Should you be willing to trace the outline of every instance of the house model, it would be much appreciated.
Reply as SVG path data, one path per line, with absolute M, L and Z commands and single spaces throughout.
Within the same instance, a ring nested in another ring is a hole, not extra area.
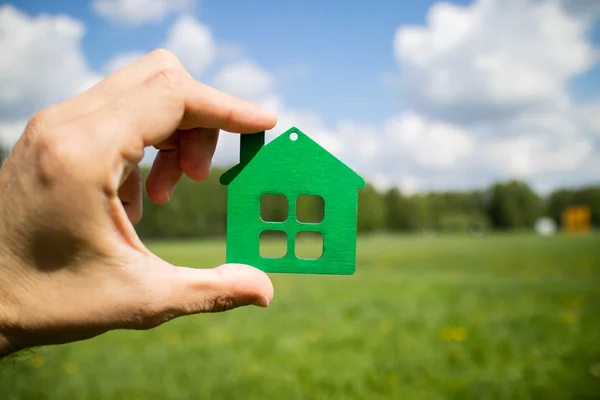
M 356 271 L 356 249 L 358 190 L 365 186 L 365 181 L 351 169 L 298 129 L 294 127 L 265 145 L 265 133 L 240 134 L 240 163 L 223 174 L 220 180 L 223 185 L 228 185 L 226 262 L 248 264 L 267 272 L 350 275 Z M 287 217 L 282 221 L 266 221 L 261 218 L 260 211 L 261 198 L 266 195 L 283 195 L 287 200 Z M 287 235 L 287 252 L 281 258 L 263 257 L 260 252 L 260 235 L 271 230 Z M 297 217 L 297 203 L 299 198 L 306 195 L 321 197 L 324 205 L 322 221 L 308 223 L 299 221 Z M 311 232 L 322 235 L 322 253 L 320 257 L 310 259 L 297 256 L 296 238 L 304 232 Z

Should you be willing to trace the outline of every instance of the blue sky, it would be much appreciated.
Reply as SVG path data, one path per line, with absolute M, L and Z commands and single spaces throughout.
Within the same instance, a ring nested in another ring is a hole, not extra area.
M 54 1 L 31 0 L 3 2 L 26 14 L 34 29 L 41 13 L 55 19 L 61 13 L 85 27 L 84 37 L 71 39 L 90 67 L 86 74 L 102 76 L 108 63 L 119 55 L 149 51 L 164 44 L 168 40 L 170 30 L 182 16 L 192 17 L 199 24 L 208 28 L 219 50 L 214 60 L 195 76 L 208 82 L 224 68 L 240 59 L 250 61 L 267 75 L 272 82 L 270 98 L 278 98 L 287 123 L 306 126 L 353 166 L 383 185 L 393 184 L 416 190 L 426 182 L 435 187 L 464 187 L 488 184 L 495 179 L 524 178 L 543 190 L 557 185 L 582 184 L 594 179 L 592 171 L 598 164 L 599 143 L 594 116 L 600 101 L 600 64 L 591 58 L 600 46 L 600 7 L 581 0 L 483 0 L 450 2 L 463 8 L 448 8 L 438 1 L 431 0 L 354 2 L 348 1 L 187 0 L 188 6 L 136 24 L 119 22 L 95 9 L 91 1 Z M 519 100 L 519 85 L 514 84 L 509 100 L 498 100 L 498 85 L 490 83 L 495 79 L 511 80 L 496 69 L 471 81 L 468 76 L 480 73 L 470 69 L 487 51 L 485 45 L 477 44 L 478 33 L 474 32 L 456 47 L 456 55 L 438 51 L 434 33 L 439 30 L 442 38 L 461 30 L 454 10 L 473 11 L 469 21 L 480 22 L 481 38 L 499 42 L 490 48 L 496 60 L 508 58 L 507 66 L 519 65 L 523 76 L 547 76 L 547 85 L 558 89 L 545 93 L 543 85 L 538 85 L 539 92 L 530 100 Z M 564 132 L 548 133 L 548 140 L 536 137 L 546 122 L 535 126 L 522 123 L 524 114 L 539 117 L 541 107 L 547 121 L 560 117 L 575 125 L 564 131 L 577 131 L 579 136 L 566 140 Z M 399 29 L 404 39 L 409 38 L 409 26 L 420 26 L 433 36 L 418 35 L 431 63 L 425 66 L 416 62 L 421 50 L 399 45 Z M 431 94 L 426 87 L 441 74 L 450 71 L 454 82 L 446 96 L 453 101 L 443 108 L 442 94 Z M 543 34 L 535 23 L 537 17 L 555 21 L 557 15 L 570 43 L 562 43 L 561 35 Z M 534 50 L 540 49 L 539 60 L 523 51 L 512 53 L 522 39 Z M 9 115 L 10 105 L 0 103 L 0 136 L 2 132 L 2 114 Z M 570 23 L 587 27 L 583 35 L 571 32 Z M 523 152 L 512 160 L 502 154 L 513 148 Z M 560 96 L 568 96 L 570 104 L 567 108 L 557 108 Z M 116 4 L 141 4 L 130 0 L 96 0 Z M 378 149 L 365 153 L 372 143 L 362 143 L 366 140 L 381 142 Z M 431 19 L 435 8 L 442 24 L 436 28 Z M 515 21 L 522 33 L 504 32 Z M 396 140 L 397 151 L 390 150 L 385 141 Z M 560 5 L 555 9 L 541 9 L 540 3 Z M 569 161 L 569 156 L 586 158 L 580 164 Z M 491 154 L 478 159 L 478 150 L 484 148 Z M 18 123 L 5 118 L 4 126 L 16 127 Z M 581 57 L 581 62 L 568 65 L 568 58 Z M 557 157 L 557 168 L 548 163 L 548 157 Z M 13 33 L 0 38 L 9 46 Z M 495 160 L 499 167 L 484 164 L 486 159 Z M 554 53 L 546 47 L 564 49 L 564 60 L 558 49 Z M 578 53 L 567 54 L 569 48 L 582 48 Z M 416 138 L 407 134 L 411 129 L 419 131 Z M 556 97 L 556 102 L 544 102 L 544 97 Z M 505 109 L 518 110 L 507 116 L 503 113 Z M 238 49 L 228 56 L 223 49 Z M 546 67 L 543 60 L 557 63 Z M 3 79 L 13 82 L 7 72 Z M 400 132 L 390 131 L 394 125 Z
M 191 12 L 210 27 L 220 42 L 242 46 L 247 54 L 269 70 L 283 72 L 300 69 L 302 73 L 293 74 L 282 82 L 280 89 L 293 106 L 319 110 L 329 123 L 356 115 L 363 115 L 366 122 L 377 122 L 399 109 L 400 99 L 393 91 L 381 84 L 381 75 L 396 69 L 392 55 L 392 41 L 395 30 L 401 24 L 423 23 L 426 11 L 433 1 L 382 1 L 369 3 L 334 0 L 325 2 L 316 0 L 302 1 L 285 1 L 203 0 Z M 34 15 L 40 13 L 65 13 L 83 21 L 88 29 L 82 45 L 92 67 L 101 71 L 107 61 L 117 53 L 140 50 L 150 51 L 165 39 L 169 27 L 177 16 L 170 16 L 163 21 L 142 26 L 116 26 L 95 14 L 88 1 L 57 1 L 32 0 L 10 2 L 21 9 Z M 361 12 L 362 7 L 367 7 L 368 12 Z
M 318 0 L 290 1 L 203 0 L 189 11 L 210 27 L 219 41 L 243 47 L 246 53 L 267 69 L 290 77 L 281 80 L 280 91 L 292 106 L 318 110 L 328 124 L 359 115 L 364 122 L 376 123 L 402 108 L 402 97 L 381 82 L 383 74 L 395 72 L 397 68 L 392 55 L 392 43 L 395 31 L 401 25 L 424 24 L 428 8 L 436 1 L 426 0 L 379 1 L 370 2 L 331 0 L 326 2 Z M 8 2 L 33 15 L 41 13 L 64 13 L 85 22 L 87 30 L 83 43 L 83 50 L 93 68 L 101 71 L 110 58 L 119 53 L 140 50 L 150 51 L 165 39 L 169 27 L 177 17 L 172 15 L 163 21 L 142 26 L 116 26 L 95 14 L 89 2 L 72 0 L 64 1 L 31 0 Z M 600 65 L 570 83 L 572 94 L 579 99 L 587 100 L 600 94 Z M 589 33 L 594 43 L 600 44 L 600 23 Z M 453 1 L 453 3 L 469 5 L 473 1 Z

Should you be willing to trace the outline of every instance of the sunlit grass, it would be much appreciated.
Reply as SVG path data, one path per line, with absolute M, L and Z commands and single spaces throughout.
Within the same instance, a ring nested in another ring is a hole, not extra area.
M 89 341 L 29 352 L 17 359 L 0 365 L 0 399 L 171 399 L 206 398 L 225 399 L 346 399 L 497 398 L 510 399 L 597 398 L 600 391 L 600 247 L 599 237 L 538 237 L 523 235 L 450 236 L 436 237 L 386 236 L 360 237 L 357 273 L 353 276 L 272 275 L 276 298 L 267 310 L 251 307 L 220 314 L 202 315 L 178 319 L 149 332 L 116 331 Z M 225 246 L 222 241 L 198 242 L 149 243 L 150 248 L 174 264 L 195 267 L 213 267 L 225 261 Z

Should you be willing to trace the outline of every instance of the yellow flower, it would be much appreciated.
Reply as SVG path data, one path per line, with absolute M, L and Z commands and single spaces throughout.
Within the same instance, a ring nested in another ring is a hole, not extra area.
M 42 355 L 38 354 L 34 354 L 31 358 L 31 363 L 35 368 L 39 368 L 43 366 L 45 362 L 45 358 Z
M 79 369 L 77 363 L 73 362 L 69 362 L 63 365 L 63 367 L 64 371 L 69 375 L 73 375 L 77 374 Z
M 467 338 L 467 331 L 464 327 L 460 326 L 455 326 L 451 327 L 447 327 L 441 330 L 441 335 L 442 339 L 446 341 L 451 341 L 464 342 Z

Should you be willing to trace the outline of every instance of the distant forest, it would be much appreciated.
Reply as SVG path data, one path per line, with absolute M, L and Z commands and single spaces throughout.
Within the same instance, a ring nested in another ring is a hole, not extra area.
M 562 210 L 572 205 L 588 205 L 591 210 L 592 226 L 600 227 L 600 186 L 592 186 L 573 189 L 557 189 L 546 198 L 539 197 L 526 183 L 518 181 L 499 182 L 481 190 L 467 191 L 422 193 L 408 196 L 396 188 L 380 193 L 371 183 L 359 192 L 358 233 L 377 232 L 481 232 L 489 230 L 513 230 L 532 229 L 537 219 L 543 216 L 552 217 L 560 227 Z M 165 205 L 156 205 L 144 194 L 144 216 L 135 229 L 142 238 L 222 237 L 225 233 L 226 219 L 227 188 L 219 183 L 219 177 L 225 170 L 214 167 L 208 180 L 196 183 L 185 177 L 180 181 L 170 202 Z M 287 206 L 271 198 L 261 205 L 261 216 L 265 219 L 274 220 L 287 213 Z M 309 222 L 323 213 L 323 203 L 312 201 L 298 207 L 298 217 Z M 0 162 L 8 153 L 0 147 Z M 148 176 L 149 168 L 144 168 L 144 178 Z
M 406 196 L 396 188 L 383 192 L 378 191 L 373 185 L 369 184 L 359 192 L 358 227 L 359 233 L 380 232 L 413 232 L 418 233 L 449 232 L 482 233 L 489 230 L 531 230 L 538 218 L 545 216 L 553 218 L 559 227 L 563 210 L 571 205 L 590 205 L 593 226 L 600 226 L 600 186 L 556 190 L 546 198 L 541 198 L 524 182 L 510 181 L 495 184 L 482 190 L 459 192 L 433 192 Z M 209 179 L 203 182 L 195 182 L 183 177 L 169 203 L 165 205 L 155 205 L 144 194 L 144 217 L 136 229 L 142 238 L 224 237 L 226 228 L 227 188 L 219 183 L 219 176 L 226 170 L 213 167 Z M 264 220 L 279 221 L 287 215 L 287 203 L 273 197 L 261 204 L 260 213 Z M 298 203 L 297 217 L 303 221 L 319 221 L 323 214 L 323 203 L 318 201 Z M 148 169 L 144 169 L 144 177 L 148 175 Z

